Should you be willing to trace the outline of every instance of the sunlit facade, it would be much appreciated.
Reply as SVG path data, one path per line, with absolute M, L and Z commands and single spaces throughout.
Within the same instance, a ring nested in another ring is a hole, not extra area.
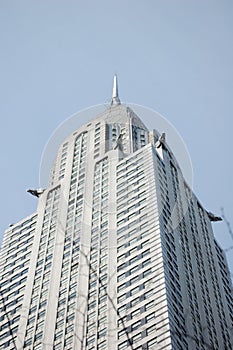
M 77 130 L 65 140 L 60 147 L 51 172 L 48 188 L 39 194 L 37 212 L 9 228 L 5 233 L 1 255 L 1 321 L 0 348 L 36 350 L 53 349 L 59 350 L 104 349 L 112 350 L 135 349 L 170 349 L 177 350 L 232 349 L 233 310 L 231 281 L 224 253 L 214 238 L 209 215 L 187 185 L 177 162 L 165 139 L 155 130 L 149 131 L 132 109 L 120 103 L 115 76 L 111 105 L 104 112 Z

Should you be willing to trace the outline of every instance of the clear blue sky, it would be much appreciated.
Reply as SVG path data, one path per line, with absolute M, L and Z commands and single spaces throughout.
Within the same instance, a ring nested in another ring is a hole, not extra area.
M 233 31 L 233 2 L 229 0 L 188 0 L 113 1 L 105 0 L 93 1 L 27 0 L 1 0 L 0 5 L 0 60 L 1 172 L 1 216 L 0 225 L 1 233 L 9 225 L 32 213 L 36 207 L 36 199 L 25 193 L 28 187 L 38 187 L 40 159 L 46 143 L 54 129 L 70 115 L 82 109 L 96 104 L 109 102 L 111 93 L 113 73 L 118 71 L 120 95 L 122 101 L 140 104 L 158 111 L 171 122 L 182 136 L 188 148 L 192 160 L 194 176 L 194 191 L 207 210 L 220 214 L 220 208 L 224 207 L 227 219 L 233 224 L 233 196 L 232 189 L 233 167 L 232 162 L 233 140 L 233 47 L 232 43 Z M 229 249 L 233 244 L 224 222 L 214 224 L 216 238 L 220 241 L 223 247 Z M 233 248 L 226 253 L 233 273 Z

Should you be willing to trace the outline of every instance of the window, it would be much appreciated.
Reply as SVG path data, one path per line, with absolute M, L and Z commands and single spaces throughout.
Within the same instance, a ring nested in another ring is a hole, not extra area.
M 130 291 L 130 294 L 131 296 L 134 295 L 140 291 L 140 286 L 138 286 L 134 288 Z
M 139 267 L 137 264 L 136 266 L 131 269 L 130 268 L 129 274 L 131 275 L 139 269 Z
M 88 309 L 89 310 L 95 307 L 96 305 L 96 301 L 93 301 L 93 302 L 89 304 Z
M 146 322 L 150 322 L 151 320 L 155 318 L 155 313 L 154 312 L 152 313 L 147 316 L 146 317 Z
M 71 343 L 72 343 L 73 339 L 73 336 L 71 336 L 66 339 L 65 340 L 65 346 Z
M 126 288 L 126 284 L 125 283 L 121 284 L 119 287 L 118 285 L 117 291 L 119 292 L 125 289 Z
M 95 335 L 92 336 L 87 339 L 87 345 L 88 345 L 94 342 L 95 340 Z
M 103 341 L 97 345 L 97 349 L 105 349 L 106 347 L 106 340 Z
M 140 275 L 138 275 L 136 276 L 130 280 L 130 283 L 131 285 L 138 281 L 140 277 Z
M 125 294 L 121 295 L 121 296 L 117 298 L 117 301 L 120 303 L 125 300 L 126 296 L 126 294 Z
M 39 333 L 35 335 L 35 341 L 36 341 L 42 338 L 43 332 L 39 332 Z
M 133 337 L 132 338 L 132 342 L 134 343 L 140 340 L 141 338 L 141 332 L 137 334 Z
M 138 315 L 140 314 L 140 308 L 139 308 L 135 310 L 131 313 L 131 318 L 133 318 Z
M 26 347 L 32 344 L 32 339 L 31 338 L 27 339 L 24 343 L 24 347 Z
M 146 311 L 153 307 L 154 305 L 154 301 L 152 301 L 150 302 L 145 305 L 145 309 Z
M 124 343 L 119 344 L 118 349 L 118 350 L 122 350 L 127 348 L 128 344 L 128 342 L 126 341 L 122 342 Z
M 100 318 L 98 322 L 98 324 L 99 326 L 105 323 L 106 323 L 107 319 L 107 317 L 105 316 L 101 318 Z
M 130 306 L 132 307 L 136 305 L 140 302 L 140 297 L 138 297 L 134 299 L 130 302 Z
M 98 338 L 100 338 L 106 335 L 106 328 L 103 329 L 98 332 Z
M 132 264 L 138 260 L 138 256 L 136 254 L 136 256 L 131 259 L 130 259 L 129 263 Z
M 143 272 L 143 278 L 148 277 L 150 274 L 151 276 L 151 269 L 149 269 Z
M 154 339 L 153 339 L 149 341 L 148 340 L 147 346 L 149 350 L 150 348 L 153 349 L 151 347 L 155 345 L 157 345 L 157 341 L 155 337 Z
M 133 331 L 137 329 L 141 326 L 141 320 L 138 321 L 132 324 L 131 328 L 132 330 Z
M 125 273 L 121 274 L 121 275 L 117 277 L 117 281 L 119 282 L 123 280 L 125 277 Z
M 122 338 L 126 333 L 126 330 L 124 329 L 118 332 L 118 339 Z

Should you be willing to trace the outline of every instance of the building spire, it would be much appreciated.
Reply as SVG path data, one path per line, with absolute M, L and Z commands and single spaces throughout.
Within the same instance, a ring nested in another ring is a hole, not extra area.
M 113 87 L 112 96 L 111 105 L 119 105 L 121 103 L 118 95 L 118 87 L 117 76 L 115 73 L 114 78 Z

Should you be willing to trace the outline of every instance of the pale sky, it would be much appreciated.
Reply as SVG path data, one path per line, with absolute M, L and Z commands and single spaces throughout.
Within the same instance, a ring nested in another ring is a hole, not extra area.
M 11 223 L 16 222 L 33 212 L 36 208 L 37 200 L 26 193 L 27 188 L 37 188 L 39 184 L 39 171 L 42 152 L 53 131 L 68 117 L 84 108 L 110 102 L 113 74 L 117 71 L 119 79 L 119 92 L 121 101 L 143 105 L 159 112 L 172 123 L 183 139 L 189 151 L 192 162 L 194 178 L 194 192 L 206 209 L 220 215 L 220 207 L 224 207 L 226 217 L 233 226 L 233 196 L 232 189 L 233 167 L 232 162 L 233 140 L 232 133 L 233 127 L 233 47 L 232 43 L 233 31 L 233 4 L 231 0 L 147 0 L 143 1 L 121 0 L 116 1 L 106 0 L 93 1 L 29 0 L 1 0 L 0 5 L 0 54 L 1 178 L 1 213 L 0 228 L 2 233 Z M 233 241 L 224 222 L 213 224 L 216 238 L 226 250 L 231 272 L 233 271 Z

